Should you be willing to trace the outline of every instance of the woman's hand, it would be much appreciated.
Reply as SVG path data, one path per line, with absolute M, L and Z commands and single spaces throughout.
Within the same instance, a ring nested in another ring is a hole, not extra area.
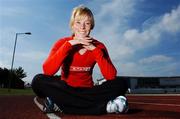
M 88 36 L 86 37 L 82 37 L 84 38 L 78 37 L 79 38 L 75 37 L 74 38 L 74 39 L 69 41 L 70 44 L 72 45 L 76 45 L 81 44 L 85 49 L 90 50 L 94 50 L 96 48 L 93 44 L 92 41 L 93 43 L 93 38 L 92 38 Z
M 91 43 L 88 45 L 83 45 L 84 48 L 88 50 L 92 50 L 91 51 L 95 49 L 96 47 Z

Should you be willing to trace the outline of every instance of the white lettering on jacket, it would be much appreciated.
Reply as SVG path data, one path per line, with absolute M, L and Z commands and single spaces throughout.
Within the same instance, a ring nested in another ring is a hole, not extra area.
M 91 67 L 82 67 L 70 66 L 70 71 L 86 71 L 84 72 L 89 71 L 90 71 Z

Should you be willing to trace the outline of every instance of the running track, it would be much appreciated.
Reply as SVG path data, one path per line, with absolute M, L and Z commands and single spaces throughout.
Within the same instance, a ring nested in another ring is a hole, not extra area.
M 59 113 L 55 114 L 60 117 L 62 119 L 180 119 L 180 95 L 154 95 L 156 96 L 150 95 L 129 95 L 126 97 L 128 97 L 130 109 L 128 113 L 129 114 L 108 114 L 99 116 L 81 115 L 67 115 Z M 33 102 L 34 96 L 0 96 L 0 119 L 49 119 L 46 114 L 43 114 L 39 109 Z

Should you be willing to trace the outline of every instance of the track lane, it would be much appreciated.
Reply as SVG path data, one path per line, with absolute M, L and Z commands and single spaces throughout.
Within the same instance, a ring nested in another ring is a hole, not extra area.
M 56 115 L 60 116 L 63 119 L 146 119 L 150 118 L 157 119 L 179 119 L 180 115 L 179 110 L 178 106 L 175 106 L 177 107 L 165 105 L 168 104 L 175 104 L 180 105 L 179 98 L 180 100 L 180 96 L 130 96 L 128 95 L 129 104 L 130 108 L 128 114 L 107 114 L 99 116 L 95 115 L 94 116 L 90 115 L 69 115 L 57 113 Z M 1 114 L 0 115 L 0 119 L 48 119 L 48 117 L 40 111 L 38 107 L 34 104 L 33 100 L 34 96 L 0 96 L 0 110 Z M 153 103 L 153 104 L 139 104 L 141 103 Z M 154 102 L 156 104 L 166 104 L 164 105 L 154 105 Z

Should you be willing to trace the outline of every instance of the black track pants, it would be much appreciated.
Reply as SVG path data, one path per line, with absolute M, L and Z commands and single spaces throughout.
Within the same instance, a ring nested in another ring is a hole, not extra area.
M 59 80 L 59 77 L 49 76 L 41 74 L 37 74 L 34 78 L 32 82 L 32 87 L 37 96 L 42 97 L 40 98 L 50 97 L 52 100 L 54 102 L 62 109 L 64 113 L 75 114 L 101 114 L 106 113 L 106 106 L 108 101 L 115 98 L 120 95 L 125 95 L 126 92 L 128 87 L 125 79 L 118 79 L 107 81 L 101 85 L 95 86 L 91 88 L 77 88 L 67 85 L 65 81 Z

